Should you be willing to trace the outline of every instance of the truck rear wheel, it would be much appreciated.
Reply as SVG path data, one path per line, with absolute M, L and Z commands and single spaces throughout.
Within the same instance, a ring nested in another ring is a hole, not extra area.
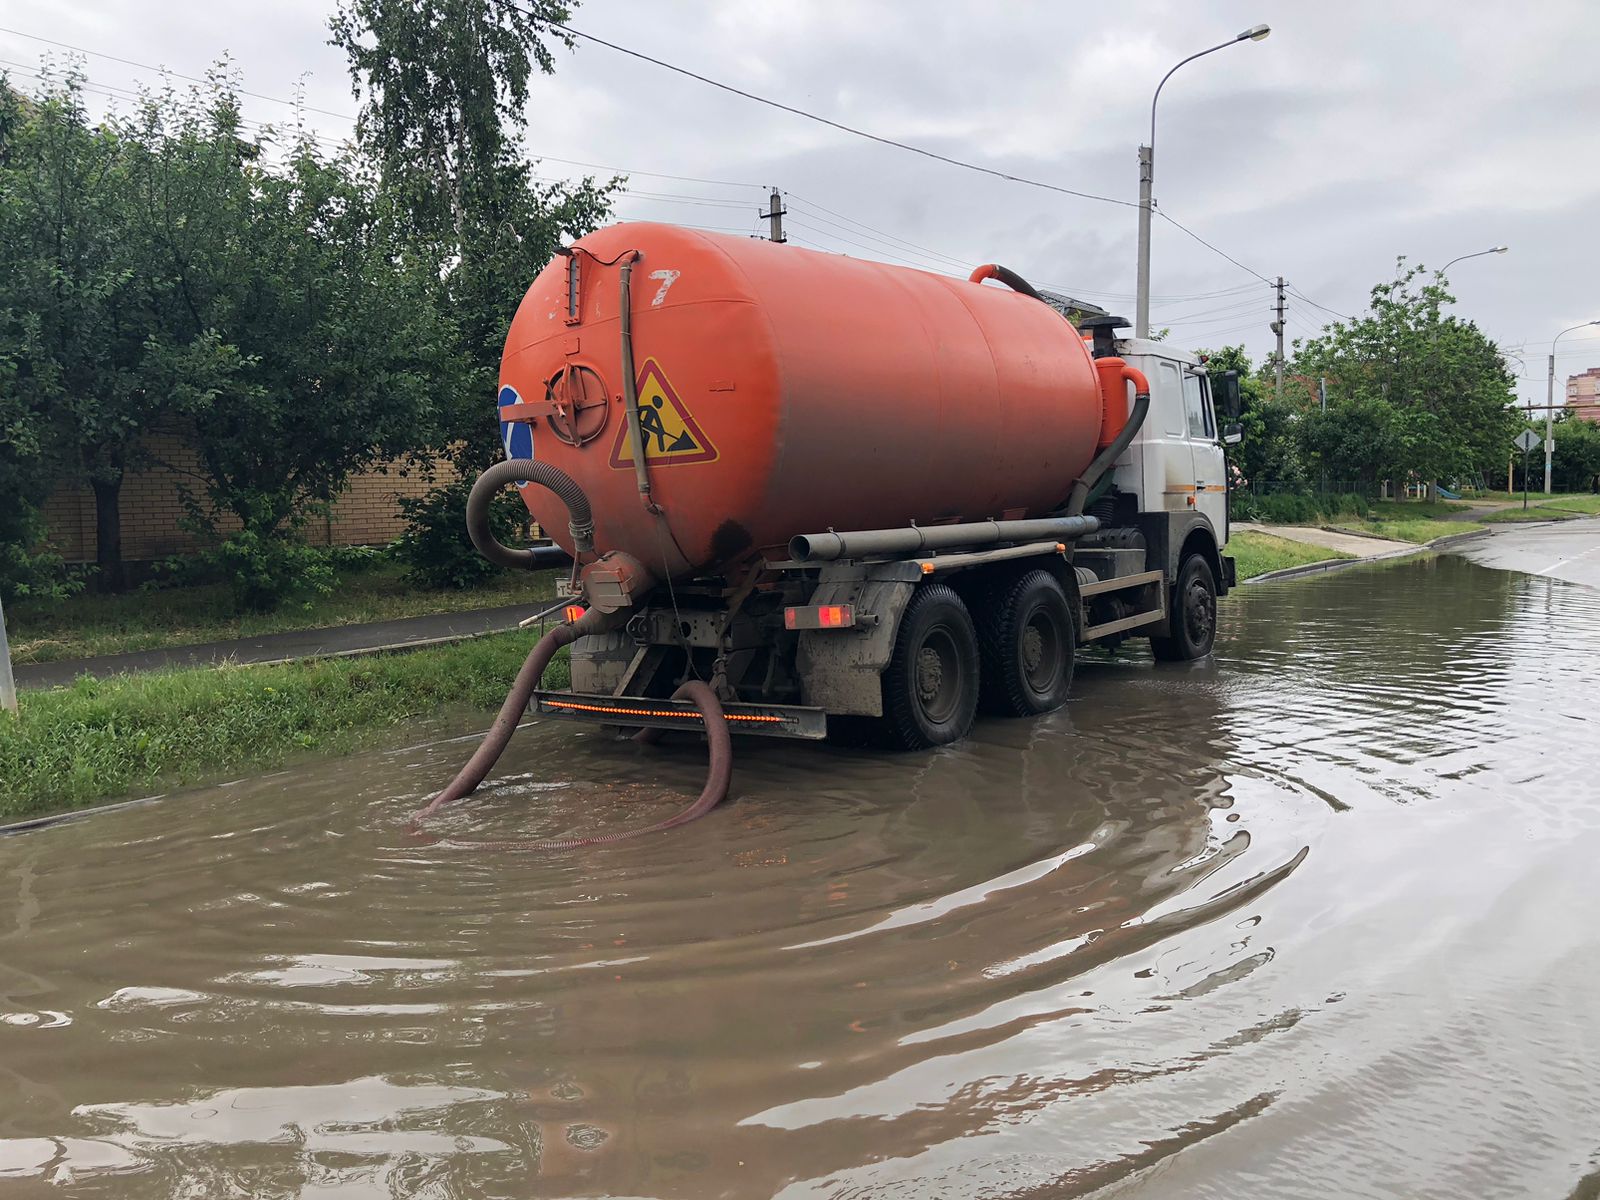
M 1059 582 L 1047 571 L 1035 569 L 1005 580 L 994 588 L 976 620 L 981 657 L 980 707 L 986 712 L 1007 716 L 1031 716 L 1053 711 L 1067 702 L 1074 666 L 1074 624 L 1067 598 Z
M 916 588 L 901 620 L 891 661 L 882 676 L 883 715 L 878 727 L 881 742 L 893 749 L 922 749 L 956 742 L 968 733 L 975 716 L 979 691 L 979 653 L 973 621 L 962 599 L 947 584 L 929 583 Z
M 1160 661 L 1190 661 L 1205 657 L 1211 652 L 1215 642 L 1217 609 L 1215 577 L 1203 553 L 1192 553 L 1182 561 L 1171 599 L 1170 635 L 1166 637 L 1151 637 L 1151 645 L 1155 658 Z

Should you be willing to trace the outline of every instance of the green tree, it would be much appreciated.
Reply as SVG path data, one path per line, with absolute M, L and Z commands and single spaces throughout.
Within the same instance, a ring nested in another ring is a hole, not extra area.
M 1258 485 L 1267 482 L 1297 482 L 1303 477 L 1294 427 L 1298 414 L 1293 404 L 1277 401 L 1260 375 L 1242 345 L 1196 351 L 1206 357 L 1208 370 L 1214 383 L 1229 370 L 1237 373 L 1241 396 L 1240 422 L 1243 440 L 1227 452 L 1231 465 L 1237 467 L 1241 479 Z
M 1555 446 L 1552 458 L 1553 485 L 1564 491 L 1588 491 L 1596 486 L 1596 480 L 1600 475 L 1600 424 L 1580 419 L 1568 412 L 1558 415 L 1552 429 Z M 1541 440 L 1544 435 L 1543 422 L 1536 422 L 1532 427 Z
M 131 171 L 144 204 L 140 234 L 152 248 L 151 274 L 171 282 L 163 293 L 161 329 L 151 340 L 152 368 L 181 418 L 181 432 L 201 460 L 199 492 L 191 495 L 190 520 L 220 538 L 225 516 L 236 526 L 219 553 L 247 607 L 269 607 L 314 565 L 295 535 L 306 518 L 332 501 L 353 473 L 414 449 L 432 419 L 436 392 L 459 375 L 451 331 L 434 304 L 435 265 L 416 256 L 400 211 L 377 189 L 376 174 L 351 147 L 325 156 L 307 133 L 292 136 L 283 163 L 263 166 L 265 144 L 242 136 L 236 99 L 226 86 L 216 85 L 184 102 L 154 97 L 128 132 L 140 148 Z
M 354 93 L 362 103 L 359 134 L 379 164 L 382 188 L 405 212 L 419 254 L 438 263 L 437 304 L 452 318 L 462 369 L 454 385 L 441 392 L 424 467 L 447 461 L 450 480 L 426 499 L 408 505 L 414 566 L 434 582 L 470 583 L 479 574 L 496 570 L 470 552 L 462 519 L 467 491 L 478 473 L 503 453 L 492 408 L 504 338 L 521 296 L 558 247 L 595 227 L 609 212 L 610 198 L 621 180 L 572 186 L 539 183 L 519 144 L 533 71 L 554 72 L 552 46 L 566 40 L 551 24 L 568 20 L 568 6 L 545 0 L 513 5 L 466 0 L 344 0 L 331 23 L 333 42 L 348 53 Z
M 120 489 L 126 473 L 142 461 L 142 437 L 166 414 L 166 396 L 145 386 L 151 316 L 130 224 L 125 148 L 119 132 L 109 124 L 92 125 L 82 103 L 81 77 L 69 73 L 26 102 L 6 87 L 6 112 L 0 130 L 0 212 L 7 269 L 0 276 L 0 363 L 6 364 L 8 425 L 31 413 L 32 423 L 17 445 L 49 445 L 30 470 L 52 463 L 57 469 L 36 475 L 36 483 L 85 480 L 95 495 L 98 579 L 102 586 L 117 589 L 125 583 L 121 549 Z
M 1474 325 L 1444 311 L 1453 301 L 1442 278 L 1399 260 L 1395 279 L 1373 287 L 1369 311 L 1355 320 L 1331 322 L 1320 336 L 1295 344 L 1294 372 L 1329 379 L 1329 412 L 1307 412 L 1301 423 L 1307 458 L 1334 478 L 1433 482 L 1492 468 L 1503 461 L 1505 444 L 1516 428 L 1512 377 L 1498 348 Z M 1369 422 L 1364 446 L 1361 422 Z

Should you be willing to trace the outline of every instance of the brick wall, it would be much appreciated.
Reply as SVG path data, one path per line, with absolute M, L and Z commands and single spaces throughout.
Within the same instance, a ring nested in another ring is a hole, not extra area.
M 185 513 L 178 487 L 186 481 L 192 492 L 202 490 L 199 481 L 184 473 L 197 470 L 197 455 L 183 442 L 175 437 L 158 437 L 149 444 L 153 456 L 166 465 L 127 475 L 120 492 L 123 560 L 135 563 L 196 550 L 201 542 L 179 525 Z M 328 519 L 314 518 L 304 527 L 305 540 L 314 545 L 355 545 L 388 543 L 404 530 L 397 498 L 421 496 L 430 488 L 415 472 L 402 476 L 396 463 L 387 470 L 376 470 L 354 477 L 336 501 Z M 69 562 L 93 562 L 96 550 L 94 492 L 86 488 L 57 491 L 44 507 L 51 545 Z M 224 533 L 237 528 L 237 521 L 227 516 L 218 523 Z

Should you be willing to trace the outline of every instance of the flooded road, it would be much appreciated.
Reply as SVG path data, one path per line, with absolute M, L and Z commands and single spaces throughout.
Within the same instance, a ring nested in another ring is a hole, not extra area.
M 642 841 L 556 854 L 474 849 L 407 836 L 405 817 L 459 765 L 465 741 L 343 759 L 0 840 L 0 1194 L 142 1197 L 969 1196 L 1578 1197 L 1600 1189 L 1600 591 L 1445 555 L 1242 589 L 1228 601 L 1215 662 L 1157 669 L 1141 651 L 1083 660 L 1070 707 L 1036 722 L 981 721 L 967 744 L 912 757 L 738 741 L 733 802 L 694 826 Z M 654 821 L 700 788 L 703 753 L 691 744 L 648 750 L 563 726 L 522 731 L 491 784 L 440 824 L 453 840 L 551 836 Z

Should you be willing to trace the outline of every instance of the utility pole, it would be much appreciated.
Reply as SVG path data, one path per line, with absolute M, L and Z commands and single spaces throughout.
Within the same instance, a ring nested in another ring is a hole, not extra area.
M 1201 57 L 1244 41 L 1261 41 L 1270 34 L 1270 26 L 1260 24 L 1247 29 L 1228 41 L 1190 55 L 1179 62 L 1163 76 L 1152 97 L 1149 141 L 1138 148 L 1139 184 L 1135 337 L 1143 339 L 1149 335 L 1151 223 L 1153 206 L 1153 172 L 1157 102 L 1166 83 L 1179 68 Z
M 769 211 L 760 214 L 761 218 L 769 221 L 769 240 L 775 243 L 783 243 L 787 240 L 783 230 L 782 218 L 786 214 L 781 191 L 775 187 L 770 190 L 769 203 Z
M 1547 403 L 1546 410 L 1544 491 L 1546 495 L 1552 494 L 1553 461 L 1554 382 L 1557 344 L 1561 337 L 1576 330 L 1590 326 L 1600 326 L 1600 320 L 1592 320 L 1575 325 L 1560 332 L 1552 340 L 1548 363 Z
M 4 618 L 3 603 L 0 603 L 0 707 L 14 713 L 18 711 L 17 696 Z
M 1544 443 L 1545 459 L 1544 482 L 1544 491 L 1547 496 L 1552 494 L 1553 442 L 1553 393 L 1555 377 L 1555 345 L 1553 341 L 1548 363 L 1548 373 L 1546 419 L 1546 427 Z M 1526 490 L 1524 499 L 1526 505 Z
M 1276 337 L 1275 376 L 1276 399 L 1281 402 L 1283 398 L 1284 353 L 1285 309 L 1285 281 L 1281 276 L 1276 279 L 1276 319 L 1270 326 Z

